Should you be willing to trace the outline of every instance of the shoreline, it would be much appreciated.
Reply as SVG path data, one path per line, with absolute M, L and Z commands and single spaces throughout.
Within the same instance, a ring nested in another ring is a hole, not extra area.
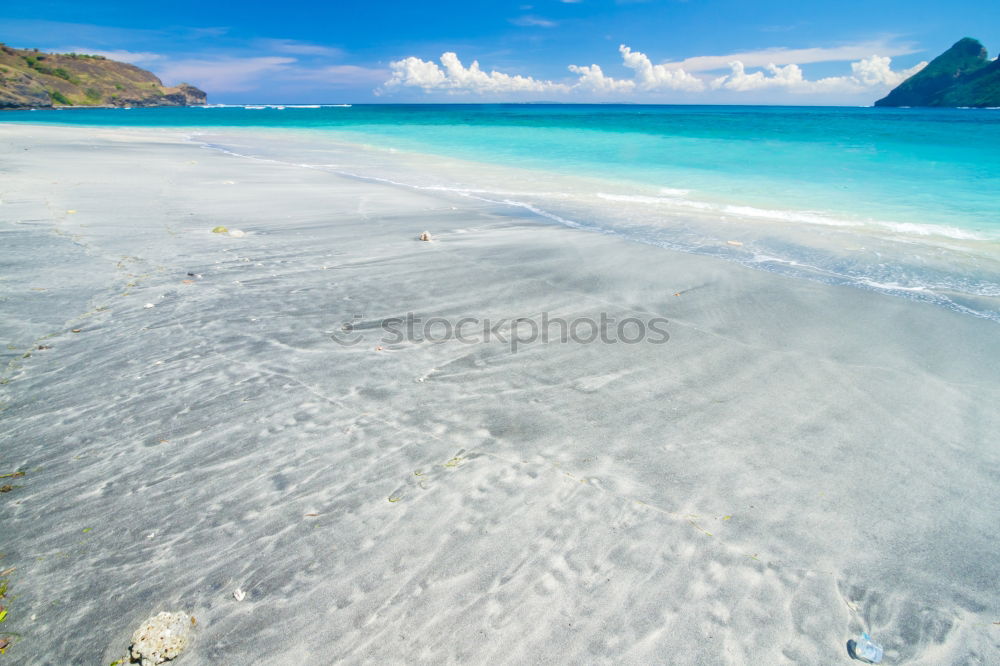
M 182 659 L 190 665 L 253 660 L 279 664 L 323 660 L 651 663 L 670 653 L 685 663 L 792 661 L 829 664 L 845 658 L 844 642 L 864 630 L 880 641 L 892 662 L 927 663 L 996 656 L 994 534 L 999 501 L 991 436 L 1000 427 L 996 324 L 923 303 L 757 271 L 731 262 L 575 231 L 450 193 L 413 191 L 195 149 L 175 132 L 0 125 L 7 160 L 0 198 L 0 233 L 13 251 L 6 266 L 8 367 L 0 391 L 6 432 L 0 435 L 0 472 L 27 469 L 20 486 L 0 499 L 5 538 L 0 568 L 16 566 L 6 629 L 21 635 L 10 655 L 32 661 L 118 659 L 138 621 L 160 610 L 184 610 L 198 617 L 197 641 Z M 516 351 L 487 343 L 400 341 L 338 346 L 329 335 L 346 322 L 375 322 L 411 312 L 440 317 L 664 317 L 671 338 L 663 345 L 537 343 Z M 210 233 L 217 224 L 247 232 L 241 239 Z
M 828 284 L 841 285 L 936 305 L 974 317 L 1000 322 L 1000 282 L 1000 256 L 996 240 L 933 224 L 844 222 L 832 219 L 799 219 L 800 210 L 763 209 L 686 199 L 687 191 L 674 192 L 634 182 L 575 174 L 569 176 L 532 168 L 519 168 L 367 143 L 357 136 L 329 138 L 308 128 L 297 129 L 261 127 L 252 142 L 258 154 L 245 154 L 226 146 L 227 142 L 246 142 L 247 128 L 208 128 L 189 133 L 194 143 L 238 157 L 276 162 L 295 168 L 308 168 L 414 190 L 455 194 L 506 207 L 516 215 L 527 214 L 571 228 L 612 235 L 667 250 L 721 258 L 756 270 Z M 364 155 L 364 167 L 341 168 L 335 164 L 299 163 L 296 150 L 314 157 Z M 895 259 L 906 261 L 906 269 L 927 274 L 920 280 L 900 267 L 901 275 L 881 275 L 876 266 Z M 532 183 L 545 182 L 549 191 L 531 191 Z M 636 224 L 632 205 L 644 209 Z M 913 247 L 919 248 L 916 260 L 910 256 Z M 304 135 L 312 141 L 298 144 Z M 677 231 L 663 233 L 670 226 Z

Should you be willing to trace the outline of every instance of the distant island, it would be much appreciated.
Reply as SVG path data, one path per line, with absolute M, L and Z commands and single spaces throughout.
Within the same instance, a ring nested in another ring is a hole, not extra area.
M 105 106 L 118 107 L 185 106 L 206 104 L 206 93 L 193 86 L 183 83 L 175 87 L 167 87 L 152 73 L 130 64 L 115 61 L 100 56 L 81 54 L 54 54 L 41 52 L 36 49 L 16 49 L 0 44 L 0 109 L 16 109 Z
M 1000 59 L 990 60 L 986 49 L 978 40 L 966 37 L 956 42 L 953 46 L 933 60 L 923 69 L 903 82 L 884 98 L 875 102 L 876 107 L 920 106 L 925 107 L 1000 107 Z

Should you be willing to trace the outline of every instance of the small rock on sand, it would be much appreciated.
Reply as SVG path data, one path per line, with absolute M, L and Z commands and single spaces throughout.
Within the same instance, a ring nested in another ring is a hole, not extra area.
M 162 612 L 145 620 L 132 636 L 130 651 L 133 660 L 139 660 L 143 666 L 154 666 L 175 658 L 187 647 L 194 619 L 182 612 L 173 613 Z

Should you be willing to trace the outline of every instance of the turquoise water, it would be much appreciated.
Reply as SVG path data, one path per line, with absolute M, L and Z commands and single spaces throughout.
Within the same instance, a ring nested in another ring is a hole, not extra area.
M 463 160 L 480 164 L 480 179 L 443 170 L 431 179 L 432 165 L 413 170 L 421 177 L 393 176 L 397 182 L 463 190 L 518 185 L 519 203 L 564 221 L 678 249 L 710 252 L 773 270 L 865 286 L 936 301 L 977 315 L 1000 319 L 1000 223 L 1000 110 L 588 105 L 357 105 L 350 107 L 99 109 L 3 113 L 0 122 L 17 122 L 193 128 L 202 131 L 262 128 L 298 131 L 304 143 L 286 142 L 284 150 L 242 151 L 299 162 L 340 162 L 342 170 L 352 171 L 335 143 L 363 144 L 374 149 Z M 543 175 L 519 179 L 486 166 L 562 176 L 557 194 Z M 389 170 L 393 159 L 387 151 L 382 166 Z M 578 186 L 567 186 L 565 178 L 580 178 Z M 730 235 L 741 239 L 721 247 Z M 321 155 L 328 139 L 329 160 Z M 546 183 L 531 192 L 530 182 Z

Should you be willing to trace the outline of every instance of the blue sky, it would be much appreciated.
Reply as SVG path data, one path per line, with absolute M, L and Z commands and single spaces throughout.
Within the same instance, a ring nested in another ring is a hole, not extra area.
M 837 2 L 798 2 L 718 0 L 614 0 L 434 1 L 221 2 L 181 0 L 157 3 L 62 0 L 34 0 L 29 3 L 6 3 L 0 10 L 0 40 L 13 46 L 102 53 L 154 71 L 169 85 L 184 80 L 206 89 L 212 103 L 564 101 L 575 102 L 869 104 L 962 36 L 978 37 L 995 55 L 1000 46 L 1000 2 L 932 2 L 925 0 L 841 0 Z

